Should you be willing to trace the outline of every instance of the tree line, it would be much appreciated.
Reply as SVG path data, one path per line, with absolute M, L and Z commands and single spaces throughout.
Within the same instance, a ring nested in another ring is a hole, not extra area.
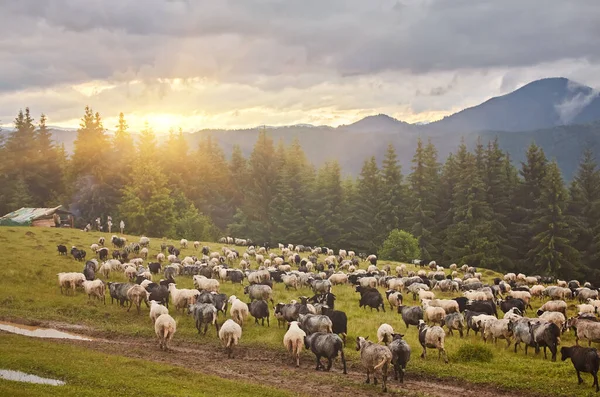
M 190 148 L 182 131 L 171 131 L 164 143 L 158 144 L 154 131 L 148 125 L 135 137 L 130 134 L 125 117 L 121 113 L 114 135 L 106 132 L 100 114 L 86 106 L 71 156 L 53 142 L 43 114 L 36 125 L 28 109 L 18 112 L 14 128 L 0 143 L 0 212 L 6 213 L 21 207 L 41 207 L 66 204 L 84 224 L 97 217 L 125 220 L 129 231 L 140 234 L 210 240 L 224 234 L 250 238 L 259 243 L 287 242 L 376 253 L 394 229 L 407 231 L 417 239 L 423 259 L 535 274 L 546 274 L 564 278 L 582 277 L 600 282 L 600 269 L 596 264 L 600 255 L 600 172 L 590 150 L 584 152 L 575 178 L 567 186 L 555 161 L 547 159 L 542 149 L 532 143 L 527 150 L 526 160 L 516 167 L 495 141 L 478 143 L 472 151 L 463 143 L 441 163 L 434 144 L 419 139 L 408 174 L 403 173 L 392 144 L 379 164 L 375 157 L 367 157 L 357 178 L 344 177 L 337 161 L 331 160 L 317 168 L 307 160 L 305 153 L 297 140 L 288 145 L 274 142 L 266 131 L 261 132 L 248 158 L 236 144 L 229 159 L 210 135 L 203 136 L 196 147 Z

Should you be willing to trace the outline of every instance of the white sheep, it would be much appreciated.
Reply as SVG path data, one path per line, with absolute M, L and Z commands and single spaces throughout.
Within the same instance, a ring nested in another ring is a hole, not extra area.
M 239 299 L 235 295 L 231 295 L 228 301 L 231 305 L 230 310 L 231 319 L 241 326 L 243 326 L 243 321 L 247 318 L 249 311 L 247 304 Z
M 127 290 L 127 297 L 130 303 L 127 311 L 129 312 L 133 304 L 135 304 L 137 309 L 138 315 L 140 312 L 140 306 L 142 302 L 145 302 L 146 306 L 149 307 L 148 302 L 149 293 L 144 288 L 139 285 L 135 285 Z
M 218 280 L 214 279 L 210 279 L 204 276 L 200 275 L 193 275 L 193 281 L 194 287 L 199 290 L 219 293 L 220 284 Z
M 159 253 L 156 255 L 156 259 L 157 261 L 162 263 L 166 259 L 164 254 L 163 253 Z
M 175 284 L 171 283 L 168 287 L 171 297 L 171 301 L 174 305 L 176 311 L 181 308 L 185 311 L 188 306 L 195 303 L 197 296 L 201 293 L 195 289 L 177 289 Z
M 96 299 L 103 300 L 104 304 L 106 304 L 105 295 L 105 285 L 102 280 L 96 279 L 97 280 L 89 281 L 87 280 L 82 283 L 85 292 L 88 296 L 90 300 L 93 295 Z
M 382 324 L 381 324 L 377 331 L 378 343 L 379 343 L 383 342 L 386 346 L 387 345 L 392 342 L 393 338 L 394 330 L 392 326 L 386 323 Z
M 150 311 L 149 316 L 154 324 L 156 320 L 160 315 L 169 313 L 168 309 L 155 300 L 151 300 L 150 303 Z
M 200 242 L 198 241 L 194 241 L 193 245 L 196 250 L 198 250 L 199 246 L 200 246 Z
M 429 291 L 425 291 L 424 289 L 420 289 L 418 293 L 419 299 L 421 301 L 425 300 L 423 299 L 428 299 L 430 300 L 435 299 L 435 295 L 433 292 Z
M 342 272 L 338 272 L 331 275 L 328 279 L 332 286 L 333 285 L 346 284 L 348 281 L 348 275 Z
M 148 252 L 148 248 L 145 247 L 141 249 L 139 255 L 140 253 L 140 255 L 143 259 L 147 259 L 149 251 Z
M 174 319 L 168 314 L 162 314 L 156 318 L 155 325 L 155 333 L 159 341 L 160 348 L 165 350 L 169 350 L 168 344 L 173 337 L 176 331 L 176 323 Z
M 112 270 L 112 265 L 107 261 L 102 264 L 98 272 L 104 276 L 104 278 L 108 278 L 110 277 L 110 273 Z
M 182 239 L 181 238 L 180 243 L 181 248 L 187 248 L 188 242 L 186 239 Z
M 556 312 L 548 311 L 539 315 L 539 318 L 552 323 L 556 324 L 561 331 L 566 321 L 566 317 L 560 312 Z
M 423 320 L 419 320 L 419 326 L 418 324 L 419 334 L 419 339 L 420 343 L 423 348 L 423 353 L 421 354 L 421 358 L 426 359 L 426 348 L 437 348 L 439 353 L 438 356 L 440 358 L 443 352 L 445 362 L 448 363 L 447 355 L 444 347 L 445 337 L 445 331 L 441 327 L 437 326 L 427 326 Z M 423 335 L 423 338 L 420 336 Z
M 507 347 L 510 346 L 512 333 L 509 329 L 510 319 L 498 319 L 494 318 L 487 321 L 484 328 L 483 337 L 484 342 L 491 337 L 495 345 L 498 339 L 507 339 Z
M 424 319 L 429 322 L 436 324 L 436 323 L 441 324 L 444 319 L 446 315 L 446 313 L 443 308 L 439 307 L 427 306 L 424 310 Z
M 300 354 L 304 346 L 304 338 L 306 337 L 306 333 L 299 327 L 299 323 L 295 321 L 290 322 L 288 330 L 284 336 L 283 341 L 284 346 L 296 361 L 296 366 L 299 368 Z
M 66 290 L 66 294 L 68 295 L 70 290 L 74 295 L 75 293 L 76 287 L 81 286 L 86 279 L 84 273 L 70 272 L 57 273 L 60 289 L 62 295 L 64 287 Z
M 590 304 L 579 304 L 578 306 L 577 304 L 578 313 L 579 315 L 587 313 L 594 314 L 596 313 L 596 308 L 594 305 Z
M 220 339 L 228 354 L 228 358 L 232 358 L 233 350 L 233 346 L 237 345 L 242 335 L 242 329 L 240 325 L 234 321 L 228 318 L 223 324 L 220 329 L 218 334 Z

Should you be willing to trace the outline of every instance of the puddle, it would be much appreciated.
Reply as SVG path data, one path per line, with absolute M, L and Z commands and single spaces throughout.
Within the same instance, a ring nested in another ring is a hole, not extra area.
M 35 375 L 29 374 L 23 372 L 10 370 L 0 370 L 0 378 L 2 379 L 29 383 L 50 385 L 57 386 L 65 385 L 65 382 L 58 380 L 40 377 Z
M 47 328 L 42 328 L 10 323 L 0 321 L 0 330 L 21 335 L 40 338 L 69 339 L 90 341 L 94 339 L 91 338 Z

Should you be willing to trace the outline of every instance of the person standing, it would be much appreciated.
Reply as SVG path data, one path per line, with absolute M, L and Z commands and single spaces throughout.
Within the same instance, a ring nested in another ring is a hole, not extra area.
M 120 233 L 123 234 L 124 234 L 124 232 L 125 224 L 123 220 L 121 220 L 120 223 Z
M 110 219 L 107 221 L 108 233 L 111 233 L 112 227 L 112 222 Z

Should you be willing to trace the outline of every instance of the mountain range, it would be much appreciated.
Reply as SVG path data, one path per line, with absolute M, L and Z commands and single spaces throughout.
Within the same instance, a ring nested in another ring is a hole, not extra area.
M 577 168 L 582 151 L 586 147 L 592 149 L 600 160 L 600 98 L 598 91 L 565 78 L 548 78 L 532 82 L 508 94 L 490 99 L 476 106 L 468 108 L 429 124 L 410 124 L 383 114 L 366 117 L 352 124 L 336 127 L 308 125 L 304 124 L 282 127 L 269 127 L 268 132 L 276 142 L 283 140 L 286 144 L 298 137 L 309 159 L 317 166 L 328 160 L 337 159 L 345 174 L 358 175 L 365 158 L 375 155 L 380 162 L 389 143 L 394 144 L 405 173 L 409 170 L 417 139 L 431 139 L 438 149 L 440 161 L 457 148 L 462 138 L 469 147 L 473 147 L 479 136 L 485 142 L 497 138 L 501 147 L 508 152 L 516 164 L 523 160 L 527 146 L 533 141 L 543 148 L 549 158 L 556 158 L 566 180 L 571 179 Z M 261 127 L 241 130 L 225 130 L 211 129 L 196 131 L 185 136 L 194 148 L 202 136 L 209 134 L 221 145 L 227 155 L 231 153 L 234 144 L 239 144 L 246 155 L 251 152 Z M 53 128 L 52 133 L 56 142 L 63 144 L 68 152 L 72 151 L 76 134 L 74 130 Z

